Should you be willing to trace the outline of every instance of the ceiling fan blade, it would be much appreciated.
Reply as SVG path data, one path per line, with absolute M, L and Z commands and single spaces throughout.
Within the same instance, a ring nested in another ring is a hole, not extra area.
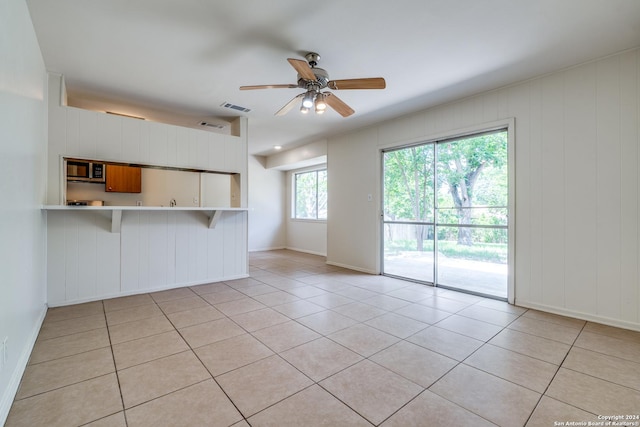
M 282 88 L 296 88 L 299 86 L 296 84 L 276 84 L 274 85 L 256 85 L 242 86 L 241 85 L 240 90 L 246 90 L 261 89 Z
M 385 79 L 381 77 L 374 78 L 345 79 L 341 80 L 333 80 L 328 82 L 328 88 L 335 90 L 360 89 L 384 89 L 386 85 Z
M 347 117 L 354 114 L 354 110 L 332 93 L 327 92 L 323 94 L 325 103 L 331 107 L 337 112 L 344 117 Z
M 298 73 L 301 77 L 307 80 L 316 80 L 316 77 L 312 70 L 306 61 L 290 58 L 286 59 L 293 67 Z
M 289 112 L 297 102 L 297 101 L 305 95 L 305 93 L 303 93 L 298 95 L 291 100 L 284 106 L 278 111 L 274 114 L 277 116 L 282 116 Z

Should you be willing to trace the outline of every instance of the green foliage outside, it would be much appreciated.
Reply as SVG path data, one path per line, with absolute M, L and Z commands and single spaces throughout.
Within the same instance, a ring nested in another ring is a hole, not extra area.
M 446 224 L 454 227 L 437 226 L 440 249 L 446 254 L 469 259 L 506 260 L 507 230 L 460 227 L 456 225 L 507 226 L 508 181 L 507 158 L 507 135 L 506 130 L 443 143 L 421 145 L 384 153 L 384 213 L 386 221 L 434 222 L 437 214 L 437 224 L 442 225 Z M 419 251 L 429 250 L 429 245 L 425 240 L 434 238 L 433 227 L 414 226 L 412 233 L 413 249 Z M 391 248 L 404 245 L 394 240 L 392 236 L 385 236 L 385 247 Z

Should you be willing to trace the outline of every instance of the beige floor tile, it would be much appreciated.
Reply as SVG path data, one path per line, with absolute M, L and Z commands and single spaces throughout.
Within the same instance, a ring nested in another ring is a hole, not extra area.
M 343 287 L 340 287 L 334 290 L 324 289 L 356 301 L 360 301 L 378 295 L 378 293 L 373 291 L 353 286 L 347 286 Z
M 156 335 L 122 343 L 113 346 L 113 353 L 116 364 L 116 368 L 120 370 L 143 363 L 188 350 L 189 348 L 185 342 L 176 331 L 171 331 Z
M 299 298 L 305 299 L 321 295 L 327 294 L 327 291 L 321 289 L 310 285 L 305 285 L 307 286 L 302 286 L 291 289 L 287 291 L 289 293 Z
M 146 337 L 174 330 L 173 326 L 164 315 L 161 315 L 131 322 L 114 325 L 109 327 L 109 333 L 112 345 L 119 344 L 124 342 Z
M 352 319 L 332 311 L 327 310 L 296 319 L 296 321 L 323 335 L 327 335 L 342 329 L 352 326 L 358 322 Z
M 481 346 L 483 342 L 460 334 L 436 327 L 429 327 L 407 338 L 407 340 L 415 344 L 459 361 L 462 361 Z
M 92 379 L 14 402 L 6 423 L 6 427 L 32 427 L 37 426 L 58 427 L 66 427 L 74 425 L 81 425 L 118 412 L 122 410 L 122 403 L 115 373 L 111 373 L 104 376 Z
M 273 355 L 273 351 L 249 334 L 244 334 L 201 347 L 194 350 L 200 360 L 214 377 L 254 362 L 269 356 Z
M 299 300 L 286 303 L 279 305 L 272 306 L 272 308 L 280 312 L 290 318 L 295 319 L 312 314 L 327 310 L 323 307 L 305 300 Z
M 48 308 L 44 323 L 61 321 L 76 318 L 104 314 L 104 310 L 102 301 L 95 301 L 97 302 L 92 302 L 67 306 Z
M 640 355 L 638 355 L 637 362 L 634 362 L 576 347 L 573 347 L 563 363 L 563 367 L 634 389 L 640 392 Z
M 540 394 L 471 367 L 462 364 L 457 366 L 432 386 L 429 390 L 500 426 L 522 426 L 527 420 L 540 398 Z
M 289 293 L 284 291 L 277 290 L 274 292 L 272 292 L 254 296 L 253 299 L 254 299 L 268 307 L 271 307 L 299 300 L 299 298 Z
M 447 372 L 457 365 L 457 361 L 406 341 L 402 341 L 372 356 L 369 359 L 419 385 L 426 388 L 430 386 Z
M 443 311 L 451 313 L 455 313 L 468 307 L 472 304 L 471 303 L 458 301 L 447 298 L 441 297 L 436 294 L 431 298 L 426 299 L 419 301 L 419 304 L 434 308 Z
M 558 370 L 558 366 L 553 364 L 489 344 L 486 344 L 466 359 L 463 363 L 540 393 L 544 392 Z
M 16 399 L 21 399 L 93 378 L 105 375 L 115 371 L 111 350 L 107 347 L 57 359 L 33 365 L 28 365 L 23 375 Z
M 248 297 L 253 297 L 277 291 L 278 289 L 268 285 L 261 283 L 260 284 L 239 288 L 236 289 Z
M 314 385 L 260 412 L 248 419 L 252 426 L 259 427 L 304 426 L 306 427 L 319 426 L 333 427 L 338 426 L 368 427 L 372 425 L 319 386 Z
M 30 358 L 29 364 L 34 364 L 56 359 L 104 347 L 110 347 L 108 333 L 106 328 L 102 328 L 89 331 L 36 342 Z
M 163 291 L 151 293 L 150 295 L 156 303 L 166 301 L 191 297 L 195 296 L 195 293 L 191 289 L 187 287 L 172 289 Z
M 582 331 L 604 335 L 611 337 L 635 342 L 640 344 L 640 331 L 636 331 L 614 327 L 606 325 L 591 322 L 587 322 L 587 323 Z
M 224 282 L 229 286 L 235 289 L 244 288 L 263 284 L 263 282 L 251 277 L 242 278 L 238 279 L 228 280 Z
M 482 341 L 487 341 L 496 335 L 503 329 L 502 327 L 485 322 L 461 316 L 462 315 L 454 314 L 435 324 L 439 327 L 445 329 Z
M 281 352 L 305 343 L 320 337 L 321 335 L 302 325 L 294 321 L 290 321 L 262 329 L 257 331 L 252 334 L 254 336 L 275 352 Z
M 426 390 L 380 425 L 386 427 L 429 426 L 463 426 L 486 427 L 496 426 L 494 424 L 463 408 L 427 390 Z
M 580 332 L 580 330 L 572 327 L 569 327 L 558 324 L 536 319 L 530 317 L 522 316 L 508 326 L 508 328 L 529 334 L 565 343 L 570 345 L 573 344 Z
M 559 423 L 566 423 L 563 425 L 571 425 L 566 422 L 573 422 L 576 426 L 584 425 L 590 421 L 594 423 L 600 421 L 596 415 L 581 410 L 575 407 L 545 396 L 543 396 L 526 425 L 526 427 L 545 427 L 562 425 Z
M 449 299 L 470 304 L 474 304 L 485 300 L 485 298 L 465 293 L 461 292 L 458 292 L 450 290 L 443 290 L 437 293 L 438 296 Z
M 223 282 L 217 282 L 213 283 L 200 285 L 189 287 L 192 291 L 199 295 L 203 295 L 213 293 L 230 290 L 233 289 Z
M 357 324 L 329 335 L 328 338 L 361 355 L 364 357 L 368 357 L 398 342 L 399 338 L 381 331 L 372 327 L 362 324 Z
M 487 298 L 475 304 L 476 305 L 502 311 L 520 316 L 528 310 L 526 308 L 517 306 L 506 302 Z
M 583 331 L 580 334 L 574 345 L 578 347 L 610 355 L 632 361 L 638 361 L 638 355 L 640 355 L 640 343 L 636 342 Z
M 213 305 L 223 313 L 228 316 L 231 316 L 265 308 L 267 307 L 252 298 L 244 297 L 245 298 Z
M 430 326 L 431 325 L 394 313 L 388 313 L 364 322 L 368 325 L 403 339 L 408 337 Z
M 226 317 L 223 313 L 211 306 L 168 314 L 166 315 L 176 328 L 182 328 L 220 319 Z
M 212 304 L 220 304 L 226 302 L 247 298 L 245 295 L 235 289 L 229 288 L 229 289 L 211 293 L 202 294 L 201 297 L 209 303 Z
M 252 427 L 244 420 L 243 420 L 236 423 L 229 427 Z
M 506 327 L 520 316 L 502 311 L 480 306 L 478 304 L 474 304 L 458 312 L 457 314 L 466 317 L 504 327 Z
M 275 355 L 217 377 L 217 381 L 246 418 L 285 398 L 311 385 L 312 381 L 278 356 Z
M 118 372 L 118 376 L 125 409 L 132 407 L 205 380 L 211 378 L 207 370 L 190 350 L 180 353 L 122 370 Z
M 451 313 L 435 309 L 436 308 L 429 307 L 415 303 L 416 304 L 410 304 L 395 311 L 396 313 L 424 323 L 434 324 L 451 316 Z
M 387 313 L 387 311 L 373 306 L 358 302 L 355 302 L 337 307 L 331 310 L 351 318 L 360 322 L 363 322 L 369 320 Z
M 409 286 L 407 287 L 400 289 L 387 293 L 387 295 L 405 300 L 411 303 L 419 302 L 428 298 L 432 298 L 434 294 L 431 288 L 424 288 L 429 289 L 428 293 L 421 289 Z
M 153 300 L 149 294 L 141 294 L 135 295 L 103 300 L 105 312 L 110 312 L 112 311 L 126 309 L 139 306 L 150 304 L 154 304 Z
M 547 390 L 546 395 L 591 413 L 603 415 L 616 414 L 638 414 L 640 398 L 640 392 L 632 389 L 564 368 L 560 368 L 558 373 Z
M 106 327 L 106 322 L 104 313 L 99 313 L 101 314 L 52 322 L 44 322 L 38 336 L 38 340 L 50 339 L 59 337 Z
M 227 318 L 224 318 L 216 320 L 180 329 L 179 332 L 187 342 L 191 348 L 196 348 L 235 336 L 247 333 L 243 329 Z
M 116 311 L 111 311 L 106 313 L 107 321 L 108 325 L 111 326 L 157 316 L 164 314 L 154 302 L 153 304 L 146 304 L 129 308 L 120 309 Z
M 313 297 L 305 299 L 310 302 L 329 309 L 334 308 L 354 302 L 354 300 L 341 295 L 336 294 L 332 293 L 327 293 Z
M 525 314 L 524 312 L 523 316 L 545 321 L 568 327 L 572 327 L 576 329 L 582 329 L 586 322 L 582 320 L 559 315 L 530 309 Z
M 216 383 L 212 380 L 207 380 L 127 410 L 128 427 L 152 427 L 199 426 L 226 427 L 242 420 L 242 416 Z
M 282 357 L 316 382 L 320 381 L 362 360 L 361 356 L 354 352 L 328 339 L 323 337 L 291 349 L 281 353 Z
M 375 306 L 382 309 L 390 311 L 394 311 L 411 304 L 407 301 L 402 299 L 396 298 L 386 295 L 377 295 L 360 301 L 364 303 Z
M 511 329 L 505 329 L 488 342 L 488 343 L 516 352 L 557 365 L 560 365 L 570 348 L 570 346 L 566 344 L 544 338 L 519 332 Z
M 270 308 L 266 308 L 236 315 L 231 317 L 232 320 L 249 332 L 253 332 L 263 328 L 290 321 L 289 318 Z
M 117 413 L 100 419 L 85 425 L 85 427 L 127 427 L 124 411 Z
M 210 304 L 197 295 L 192 297 L 184 298 L 165 301 L 157 303 L 158 305 L 165 314 L 173 313 L 187 310 L 191 310 L 206 307 Z
M 368 360 L 363 360 L 355 365 L 340 372 L 322 381 L 320 385 L 372 423 L 377 425 L 407 403 L 425 389 L 380 366 Z

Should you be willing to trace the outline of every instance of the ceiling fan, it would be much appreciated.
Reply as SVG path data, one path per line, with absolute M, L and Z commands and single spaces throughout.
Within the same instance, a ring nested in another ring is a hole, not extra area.
M 266 89 L 273 88 L 302 88 L 306 91 L 296 96 L 278 111 L 274 115 L 281 116 L 291 110 L 298 101 L 302 100 L 300 111 L 307 114 L 313 108 L 317 114 L 322 114 L 328 105 L 345 118 L 352 115 L 355 111 L 331 92 L 320 92 L 326 88 L 333 90 L 372 89 L 383 89 L 387 86 L 383 77 L 334 80 L 330 80 L 327 71 L 316 66 L 321 56 L 314 52 L 310 52 L 305 55 L 306 61 L 292 58 L 286 59 L 298 73 L 297 84 L 283 84 L 240 86 L 240 90 Z

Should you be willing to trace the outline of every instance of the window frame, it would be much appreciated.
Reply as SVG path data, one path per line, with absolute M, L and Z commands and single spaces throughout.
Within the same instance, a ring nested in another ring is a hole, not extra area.
M 318 218 L 318 197 L 319 193 L 318 178 L 318 174 L 324 171 L 328 179 L 327 166 L 325 165 L 320 165 L 311 168 L 307 168 L 296 170 L 291 172 L 291 211 L 290 218 L 292 221 L 309 222 L 326 222 L 327 218 Z M 297 206 L 298 191 L 297 190 L 298 175 L 309 174 L 314 172 L 316 176 L 315 189 L 316 218 L 310 218 L 298 217 Z M 328 217 L 328 211 L 326 216 Z

